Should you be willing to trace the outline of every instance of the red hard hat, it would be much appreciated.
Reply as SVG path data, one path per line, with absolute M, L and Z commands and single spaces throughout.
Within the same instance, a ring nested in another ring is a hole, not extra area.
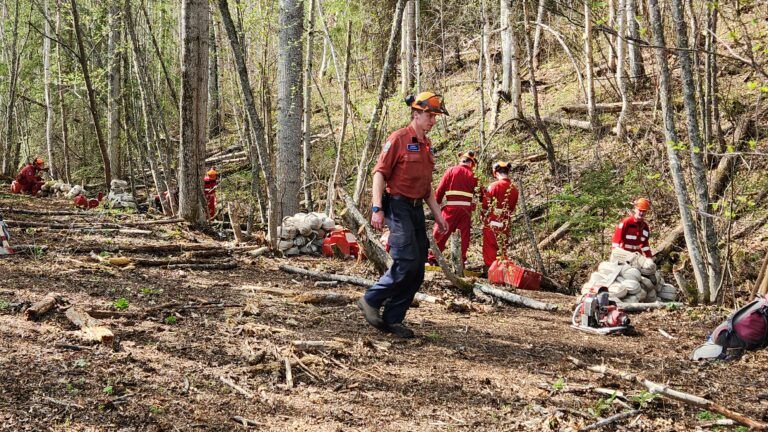
M 634 204 L 635 208 L 641 211 L 646 211 L 650 210 L 651 204 L 649 200 L 645 198 L 638 198 L 635 202 Z
M 42 167 L 44 163 L 44 160 L 41 158 L 37 158 L 34 160 L 34 164 L 37 166 Z

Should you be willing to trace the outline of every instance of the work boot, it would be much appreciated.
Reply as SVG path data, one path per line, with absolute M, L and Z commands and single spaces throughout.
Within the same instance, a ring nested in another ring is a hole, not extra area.
M 380 317 L 379 310 L 374 308 L 367 303 L 363 297 L 360 297 L 356 303 L 358 307 L 363 313 L 365 320 L 372 326 L 380 330 L 385 331 L 387 326 Z
M 401 323 L 394 324 L 389 324 L 387 327 L 387 331 L 401 338 L 407 339 L 414 338 L 415 335 L 413 331 Z

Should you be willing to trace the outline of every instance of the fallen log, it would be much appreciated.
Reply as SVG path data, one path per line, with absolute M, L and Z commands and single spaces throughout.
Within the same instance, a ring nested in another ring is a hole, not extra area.
M 232 261 L 218 262 L 212 262 L 208 260 L 202 259 L 182 258 L 160 259 L 130 258 L 130 262 L 135 265 L 145 267 L 161 267 L 175 265 L 188 265 L 217 264 L 228 263 Z
M 342 351 L 345 345 L 338 341 L 312 341 L 296 340 L 291 343 L 295 349 L 300 352 L 307 351 Z
M 635 409 L 633 410 L 627 411 L 611 416 L 580 429 L 579 428 L 579 432 L 585 432 L 593 430 L 602 428 L 606 426 L 610 425 L 619 421 L 639 414 L 640 410 Z
M 33 304 L 25 311 L 25 315 L 27 320 L 36 320 L 49 311 L 56 305 L 59 300 L 58 294 L 52 293 L 48 293 L 43 299 Z
M 574 128 L 589 131 L 593 131 L 593 128 L 589 121 L 579 120 L 566 118 L 562 117 L 552 116 L 545 116 L 541 118 L 542 122 L 557 125 L 564 127 Z M 596 132 L 602 132 L 611 129 L 606 125 L 599 125 Z
M 258 257 L 269 251 L 269 247 L 264 246 L 266 247 L 261 247 L 255 250 L 249 252 L 250 257 Z
M 150 225 L 162 225 L 180 223 L 187 223 L 182 219 L 176 218 L 174 219 L 166 219 L 148 220 L 132 222 L 123 222 L 123 225 L 128 226 L 134 227 Z
M 595 104 L 595 113 L 619 113 L 622 109 L 622 102 L 612 102 L 610 103 L 599 103 Z M 570 114 L 588 114 L 588 106 L 585 104 L 577 104 L 575 105 L 566 105 L 559 108 L 563 111 Z M 653 109 L 655 104 L 654 101 L 638 101 L 634 102 L 630 102 L 630 107 L 634 110 L 642 110 Z
M 237 268 L 237 263 L 234 261 L 225 261 L 227 262 L 207 263 L 189 263 L 171 264 L 167 266 L 168 269 L 175 270 L 229 270 Z
M 0 214 L 9 213 L 29 215 L 44 216 L 99 216 L 102 214 L 93 212 L 71 211 L 55 210 L 57 211 L 41 210 L 32 210 L 16 208 L 0 208 Z
M 554 311 L 558 310 L 558 305 L 543 302 L 516 294 L 486 285 L 477 283 L 473 286 L 482 293 L 495 297 L 513 304 L 519 305 L 534 309 L 548 311 Z
M 621 308 L 626 312 L 639 312 L 658 309 L 675 308 L 681 308 L 685 306 L 685 303 L 675 302 L 660 302 L 656 302 L 648 303 L 629 303 L 617 302 L 617 306 Z
M 316 281 L 314 284 L 315 287 L 334 287 L 338 285 L 340 281 Z
M 46 228 L 54 230 L 81 229 L 90 229 L 94 230 L 107 229 L 111 229 L 115 230 L 120 229 L 124 229 L 125 227 L 117 224 L 109 223 L 98 223 L 94 224 L 88 223 L 79 223 L 63 224 L 48 222 L 27 221 L 11 220 L 4 220 L 9 227 L 16 228 Z
M 293 300 L 301 303 L 317 305 L 321 304 L 344 305 L 354 302 L 354 299 L 348 296 L 337 293 L 320 291 L 322 292 L 309 292 L 300 294 L 293 297 Z
M 764 430 L 768 429 L 768 424 L 753 419 L 702 397 L 676 390 L 673 389 L 666 385 L 653 382 L 638 374 L 613 369 L 603 365 L 589 365 L 573 357 L 569 356 L 569 360 L 581 369 L 587 368 L 589 371 L 622 379 L 631 382 L 636 382 L 646 387 L 649 392 L 656 394 L 691 405 L 699 407 L 711 412 L 720 414 L 741 424 L 757 430 Z
M 539 249 L 545 249 L 552 245 L 561 239 L 569 232 L 573 225 L 574 221 L 578 221 L 582 215 L 590 211 L 592 205 L 586 205 L 570 219 L 564 223 L 551 234 L 539 243 L 538 246 Z
M 380 244 L 378 241 L 378 237 L 359 210 L 350 196 L 343 188 L 338 188 L 338 194 L 345 201 L 346 209 L 342 215 L 345 222 L 352 232 L 356 232 L 363 247 L 366 256 L 374 265 L 379 273 L 382 274 L 392 265 L 392 258 Z
M 70 307 L 66 312 L 67 319 L 81 330 L 87 340 L 98 342 L 109 345 L 114 341 L 114 335 L 111 330 L 100 325 L 100 323 L 86 312 L 74 307 Z
M 260 248 L 260 246 L 250 246 L 228 247 L 216 244 L 184 243 L 182 244 L 169 244 L 127 245 L 113 244 L 109 245 L 103 244 L 81 245 L 70 248 L 57 248 L 57 251 L 62 252 L 78 253 L 103 252 L 116 253 L 120 252 L 127 253 L 137 253 L 155 255 L 165 255 L 195 251 L 225 250 L 233 253 L 238 252 L 244 252 Z
M 449 266 L 448 262 L 444 258 L 441 251 L 437 245 L 431 230 L 427 230 L 427 234 L 432 252 L 445 276 L 453 286 L 457 288 L 463 294 L 468 296 L 472 294 L 472 285 L 461 278 L 454 273 Z
M 292 297 L 297 294 L 294 290 L 289 290 L 273 287 L 269 287 L 253 285 L 244 285 L 237 288 L 243 290 L 248 290 L 275 296 L 284 297 Z

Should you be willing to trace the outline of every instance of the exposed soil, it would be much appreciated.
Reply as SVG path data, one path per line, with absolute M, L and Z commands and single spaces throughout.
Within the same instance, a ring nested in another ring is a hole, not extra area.
M 689 353 L 728 312 L 711 308 L 689 308 L 648 312 L 631 316 L 639 335 L 605 337 L 579 332 L 568 327 L 574 298 L 552 293 L 522 293 L 560 305 L 560 312 L 550 313 L 498 304 L 470 303 L 471 313 L 453 313 L 446 304 L 423 303 L 410 311 L 407 320 L 418 336 L 405 341 L 377 332 L 365 323 L 355 305 L 312 305 L 251 287 L 272 288 L 300 292 L 326 290 L 357 298 L 362 288 L 346 285 L 317 289 L 311 280 L 280 272 L 279 263 L 374 278 L 367 264 L 320 258 L 254 258 L 245 251 L 234 253 L 237 269 L 222 271 L 170 270 L 163 267 L 122 268 L 107 265 L 85 252 L 67 252 L 77 245 L 100 245 L 216 243 L 205 235 L 174 224 L 146 226 L 151 235 L 12 228 L 12 244 L 49 246 L 0 259 L 0 429 L 16 431 L 144 431 L 197 430 L 224 431 L 246 429 L 232 419 L 234 415 L 252 420 L 254 430 L 346 431 L 351 430 L 401 431 L 432 430 L 575 430 L 631 407 L 642 409 L 640 414 L 609 426 L 610 430 L 695 430 L 716 418 L 710 413 L 661 398 L 648 398 L 643 387 L 576 368 L 566 356 L 645 375 L 648 379 L 710 399 L 759 420 L 766 420 L 766 351 L 750 353 L 734 363 L 699 364 L 688 360 Z M 113 346 L 87 344 L 62 312 L 69 304 L 89 309 L 114 310 L 114 301 L 125 297 L 129 316 L 101 320 L 119 339 Z M 140 215 L 35 216 L 2 211 L 5 220 L 93 223 L 144 220 Z M 0 208 L 51 210 L 69 209 L 68 201 L 0 195 Z M 64 302 L 37 322 L 26 320 L 22 309 L 51 292 L 59 293 Z M 431 272 L 423 290 L 448 302 L 467 302 L 451 292 L 442 276 Z M 295 340 L 341 342 L 341 350 L 301 352 L 292 347 Z M 613 399 L 595 388 L 617 389 L 623 397 Z M 286 358 L 291 365 L 294 387 L 286 386 Z M 172 302 L 177 304 L 143 315 L 144 310 Z M 665 338 L 659 328 L 676 338 Z

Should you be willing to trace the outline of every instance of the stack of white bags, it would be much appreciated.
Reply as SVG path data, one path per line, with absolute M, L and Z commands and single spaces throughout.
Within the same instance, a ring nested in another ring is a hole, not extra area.
M 588 293 L 593 286 L 607 286 L 611 300 L 630 303 L 654 302 L 658 300 L 667 301 L 674 301 L 677 296 L 677 288 L 673 285 L 666 283 L 652 259 L 637 253 L 630 252 L 620 249 L 613 249 L 610 259 L 599 264 L 597 271 L 592 273 L 589 280 L 582 287 L 582 294 Z
M 312 212 L 314 213 L 300 213 L 284 218 L 282 223 L 277 232 L 280 239 L 277 248 L 287 256 L 292 256 L 302 254 L 314 254 L 319 253 L 322 249 L 323 240 L 328 232 L 333 231 L 336 226 L 335 221 L 323 213 Z
M 111 208 L 119 209 L 120 208 L 136 208 L 135 200 L 132 194 L 128 190 L 128 183 L 123 180 L 115 179 L 111 181 L 110 187 L 110 191 L 107 197 Z

